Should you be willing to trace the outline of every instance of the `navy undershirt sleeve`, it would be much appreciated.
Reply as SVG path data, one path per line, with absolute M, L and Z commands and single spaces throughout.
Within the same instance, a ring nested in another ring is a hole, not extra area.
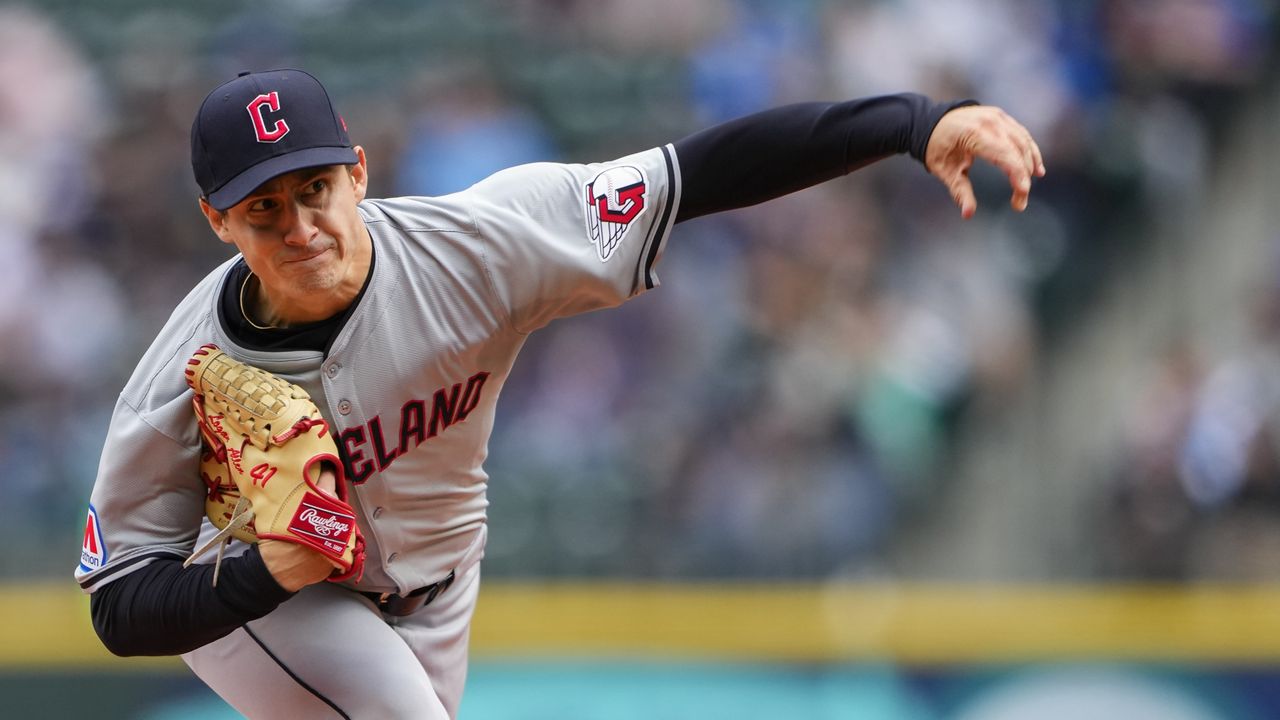
M 947 111 L 976 102 L 968 100 L 937 105 L 923 95 L 909 93 L 859 99 L 838 103 L 802 103 L 772 109 L 708 128 L 673 143 L 680 166 L 682 189 L 677 222 L 716 212 L 757 204 L 844 175 L 873 162 L 898 153 L 909 153 L 921 163 L 933 128 Z
M 249 621 L 265 616 L 294 594 L 281 588 L 271 575 L 255 544 L 244 555 L 223 559 L 217 586 L 212 585 L 213 565 L 199 565 L 183 568 L 181 559 L 167 557 L 153 561 L 142 568 L 110 582 L 92 593 L 90 603 L 93 626 L 106 647 L 116 655 L 125 656 L 182 654 L 221 638 Z

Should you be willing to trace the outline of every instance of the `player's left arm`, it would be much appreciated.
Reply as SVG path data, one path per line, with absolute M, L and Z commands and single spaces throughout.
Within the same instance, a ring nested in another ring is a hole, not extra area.
M 1012 188 L 1011 206 L 1020 211 L 1026 207 L 1032 179 L 1045 174 L 1041 152 L 1028 131 L 1000 108 L 963 101 L 936 104 L 924 95 L 906 93 L 858 99 L 839 103 L 803 103 L 776 108 L 708 128 L 674 143 L 683 185 L 677 222 L 716 212 L 751 205 L 829 180 L 895 154 L 909 153 L 945 184 L 965 219 L 973 215 L 977 203 L 967 174 L 976 159 L 988 162 L 1005 172 Z

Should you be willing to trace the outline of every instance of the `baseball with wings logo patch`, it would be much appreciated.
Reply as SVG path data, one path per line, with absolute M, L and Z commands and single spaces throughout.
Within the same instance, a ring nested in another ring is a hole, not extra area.
M 585 185 L 587 235 L 596 247 L 601 262 L 607 261 L 621 243 L 634 221 L 645 211 L 647 204 L 647 179 L 642 169 L 632 166 L 614 166 L 601 172 Z

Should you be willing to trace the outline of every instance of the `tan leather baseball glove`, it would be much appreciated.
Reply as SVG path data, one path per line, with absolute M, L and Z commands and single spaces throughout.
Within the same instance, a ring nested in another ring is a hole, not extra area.
M 205 445 L 199 471 L 209 491 L 205 509 L 209 519 L 222 531 L 187 559 L 189 563 L 216 545 L 221 549 L 232 536 L 247 542 L 272 538 L 302 545 L 321 553 L 336 568 L 329 581 L 341 581 L 361 576 L 364 560 L 364 542 L 351 505 L 347 503 L 344 471 L 331 431 L 310 396 L 301 388 L 270 373 L 235 360 L 213 345 L 204 345 L 188 360 L 187 381 L 196 394 L 192 402 Z M 336 498 L 316 485 L 322 466 L 332 469 L 336 477 Z

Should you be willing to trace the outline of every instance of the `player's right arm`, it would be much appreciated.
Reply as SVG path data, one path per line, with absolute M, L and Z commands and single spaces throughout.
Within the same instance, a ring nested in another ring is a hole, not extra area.
M 683 183 L 679 222 L 712 213 L 752 205 L 844 175 L 892 155 L 908 153 L 946 186 L 965 219 L 973 215 L 977 203 L 967 173 L 976 159 L 985 160 L 1005 172 L 1012 188 L 1011 205 L 1018 212 L 1026 208 L 1032 177 L 1046 174 L 1039 148 L 1027 130 L 999 107 L 981 106 L 971 100 L 937 103 L 917 93 L 901 93 L 833 103 L 798 103 L 760 112 L 699 131 L 674 143 Z
M 801 103 L 775 108 L 716 125 L 669 144 L 607 162 L 586 165 L 538 163 L 500 171 L 463 193 L 483 244 L 484 264 L 497 305 L 505 309 L 511 326 L 520 333 L 530 333 L 555 318 L 615 305 L 658 285 L 655 269 L 673 225 L 698 217 L 760 203 L 830 180 L 896 154 L 909 154 L 945 184 L 966 218 L 976 207 L 967 172 L 975 160 L 989 161 L 1005 172 L 1013 188 L 1012 203 L 1017 211 L 1025 208 L 1032 177 L 1045 174 L 1038 147 L 1024 128 L 1000 109 L 967 101 L 937 103 L 915 92 L 830 103 Z

